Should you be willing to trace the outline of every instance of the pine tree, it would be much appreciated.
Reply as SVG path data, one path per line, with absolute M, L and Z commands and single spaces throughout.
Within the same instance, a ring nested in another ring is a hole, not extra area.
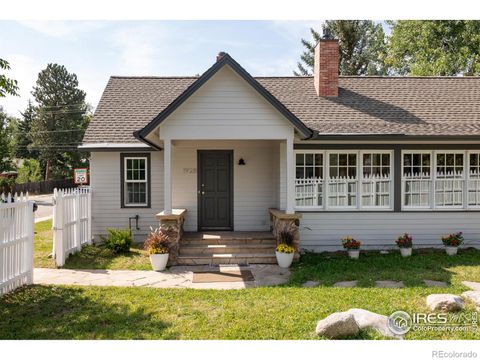
M 384 61 L 386 54 L 386 44 L 385 35 L 381 24 L 376 24 L 372 21 L 362 20 L 336 20 L 332 21 L 326 21 L 322 26 L 323 31 L 328 30 L 332 37 L 339 40 L 340 52 L 340 74 L 345 75 L 385 75 L 388 71 Z M 305 49 L 297 65 L 299 71 L 294 71 L 295 76 L 307 76 L 313 74 L 314 58 L 314 50 L 316 45 L 322 36 L 315 30 L 311 28 L 312 41 L 302 39 L 301 41 Z
M 22 119 L 18 122 L 15 137 L 16 141 L 15 152 L 15 156 L 19 158 L 38 158 L 38 151 L 34 150 L 30 150 L 29 147 L 32 143 L 30 131 L 36 115 L 36 110 L 31 100 L 29 100 L 25 111 L 21 113 Z
M 64 66 L 56 64 L 48 64 L 46 68 L 39 73 L 37 81 L 32 93 L 38 106 L 30 131 L 31 144 L 30 149 L 39 151 L 39 157 L 45 164 L 45 180 L 50 179 L 52 173 L 57 177 L 65 177 L 72 171 L 72 167 L 76 166 L 76 162 L 81 161 L 82 154 L 77 148 L 81 141 L 88 122 L 86 114 L 88 107 L 85 101 L 85 92 L 79 89 L 77 76 L 73 73 L 69 73 Z
M 12 145 L 13 131 L 11 122 L 15 120 L 8 116 L 0 105 L 0 172 L 12 170 L 14 168 L 12 162 Z

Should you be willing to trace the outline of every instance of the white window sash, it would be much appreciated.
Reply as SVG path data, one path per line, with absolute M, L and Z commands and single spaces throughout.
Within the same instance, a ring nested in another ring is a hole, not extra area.
M 148 190 L 148 161 L 147 157 L 140 156 L 138 157 L 131 156 L 129 157 L 124 157 L 124 172 L 123 176 L 124 186 L 124 206 L 127 207 L 148 206 L 148 195 L 149 197 Z M 145 202 L 141 203 L 128 203 L 128 190 L 126 184 L 130 183 L 145 183 Z M 145 179 L 135 180 L 128 180 L 127 178 L 128 166 L 127 168 L 128 160 L 144 160 L 145 168 Z

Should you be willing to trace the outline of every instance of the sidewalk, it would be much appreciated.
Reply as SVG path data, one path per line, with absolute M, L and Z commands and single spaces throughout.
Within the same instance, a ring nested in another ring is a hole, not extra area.
M 124 287 L 137 286 L 161 288 L 179 288 L 212 289 L 224 290 L 229 289 L 238 289 L 279 285 L 287 282 L 290 274 L 289 269 L 283 269 L 275 265 L 251 265 L 242 269 L 250 269 L 256 281 L 248 282 L 226 282 L 204 283 L 192 283 L 192 277 L 193 271 L 214 271 L 219 269 L 206 266 L 175 266 L 164 272 L 125 270 L 89 270 L 77 269 L 79 270 L 34 268 L 34 283 L 48 285 L 70 285 L 93 286 L 119 286 Z M 223 269 L 234 269 L 231 265 Z

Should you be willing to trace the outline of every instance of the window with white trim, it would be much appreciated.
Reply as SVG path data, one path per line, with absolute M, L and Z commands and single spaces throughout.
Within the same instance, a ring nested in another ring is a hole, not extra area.
M 148 188 L 148 157 L 125 156 L 123 160 L 124 161 L 123 168 L 124 172 L 123 177 L 124 184 L 123 189 L 124 193 L 123 200 L 123 205 L 127 207 L 130 206 L 136 207 L 141 206 L 148 206 L 149 189 Z
M 437 150 L 433 151 L 402 151 L 402 208 L 407 209 L 466 209 L 480 207 L 480 153 L 476 151 L 452 150 Z
M 296 178 L 295 182 L 296 200 L 296 207 L 300 209 L 331 210 L 382 209 L 388 210 L 392 208 L 392 155 L 392 151 L 359 151 L 355 150 L 343 151 L 298 151 L 296 153 Z

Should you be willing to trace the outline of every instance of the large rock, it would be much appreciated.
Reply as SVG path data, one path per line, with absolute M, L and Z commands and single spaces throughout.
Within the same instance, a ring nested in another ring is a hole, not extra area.
M 480 307 L 480 291 L 467 291 L 463 293 L 462 292 L 462 297 L 470 300 L 473 302 L 474 302 L 477 307 Z
M 359 333 L 360 329 L 353 315 L 347 312 L 338 312 L 330 315 L 317 323 L 316 331 L 317 335 L 327 337 L 333 339 L 349 336 L 353 336 Z
M 451 294 L 432 294 L 427 297 L 426 301 L 427 305 L 431 310 L 436 311 L 450 312 L 459 311 L 463 309 L 464 303 L 462 299 L 458 296 Z
M 401 336 L 396 334 L 391 331 L 388 325 L 388 318 L 387 316 L 375 313 L 362 309 L 354 309 L 347 310 L 347 313 L 352 314 L 361 331 L 362 330 L 374 329 L 382 335 L 386 337 L 397 338 L 404 338 Z

